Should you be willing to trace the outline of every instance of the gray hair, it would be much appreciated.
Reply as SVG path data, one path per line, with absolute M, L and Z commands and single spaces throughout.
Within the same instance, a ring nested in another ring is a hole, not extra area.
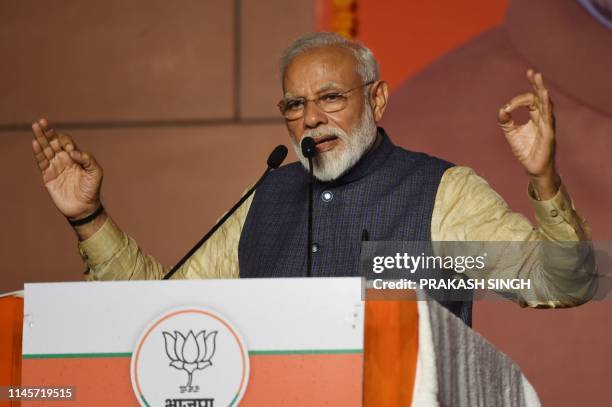
M 329 32 L 319 32 L 304 35 L 293 42 L 283 53 L 280 60 L 280 66 L 281 82 L 284 77 L 286 69 L 293 59 L 304 52 L 314 49 L 335 46 L 341 47 L 352 52 L 357 62 L 357 71 L 364 83 L 379 80 L 379 66 L 371 50 L 359 42 L 355 41 L 349 40 L 335 33 Z

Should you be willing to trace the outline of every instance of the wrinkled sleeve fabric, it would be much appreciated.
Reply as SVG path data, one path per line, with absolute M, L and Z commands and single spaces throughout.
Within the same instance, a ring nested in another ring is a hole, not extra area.
M 552 199 L 539 201 L 530 186 L 527 193 L 534 209 L 537 225 L 535 229 L 527 218 L 521 214 L 511 211 L 505 201 L 480 177 L 471 168 L 458 166 L 445 171 L 439 186 L 432 216 L 431 235 L 433 241 L 490 242 L 506 242 L 508 250 L 502 250 L 487 260 L 487 266 L 484 270 L 466 271 L 466 277 L 492 279 L 529 279 L 532 283 L 532 288 L 528 290 L 521 289 L 500 291 L 503 295 L 524 306 L 539 308 L 569 307 L 579 305 L 592 298 L 597 287 L 596 270 L 590 228 L 577 212 L 564 185 Z M 536 245 L 530 242 L 545 242 Z M 446 253 L 435 253 L 442 256 Z
M 144 253 L 135 240 L 119 229 L 110 217 L 96 233 L 86 240 L 79 243 L 79 252 L 89 268 L 85 279 L 92 280 L 152 280 L 161 279 L 169 269 L 164 268 L 161 263 L 151 256 Z M 253 197 L 251 196 L 217 231 L 211 238 L 182 265 L 172 278 L 177 279 L 200 279 L 211 278 L 226 279 L 239 277 L 238 248 L 241 232 Z

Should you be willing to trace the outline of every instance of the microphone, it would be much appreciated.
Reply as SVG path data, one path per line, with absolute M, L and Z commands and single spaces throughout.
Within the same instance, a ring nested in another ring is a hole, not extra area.
M 283 145 L 278 145 L 270 154 L 267 160 L 267 166 L 271 169 L 277 169 L 285 159 L 288 153 L 287 147 Z
M 316 156 L 317 152 L 313 138 L 306 136 L 301 140 L 301 146 L 302 154 L 308 159 L 310 179 L 309 186 L 309 195 L 308 218 L 308 227 L 307 250 L 307 277 L 311 277 L 312 273 L 312 238 L 313 208 L 313 188 L 314 180 L 312 158 Z
M 314 157 L 317 153 L 315 145 L 315 142 L 313 138 L 307 136 L 302 139 L 301 144 L 301 150 L 304 157 L 310 159 Z
M 267 160 L 267 168 L 253 187 L 249 189 L 245 195 L 212 227 L 189 252 L 185 255 L 181 259 L 163 278 L 163 280 L 170 279 L 174 274 L 225 222 L 250 196 L 261 183 L 272 169 L 278 168 L 287 156 L 288 150 L 286 146 L 282 145 L 278 145 L 269 156 Z

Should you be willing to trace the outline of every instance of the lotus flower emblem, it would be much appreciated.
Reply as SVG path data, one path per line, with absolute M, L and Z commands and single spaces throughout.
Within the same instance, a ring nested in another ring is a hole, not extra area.
M 202 370 L 212 365 L 211 359 L 215 351 L 215 342 L 218 331 L 214 331 L 207 334 L 205 330 L 200 331 L 196 336 L 191 329 L 186 336 L 176 330 L 173 335 L 168 332 L 162 332 L 164 337 L 166 354 L 171 361 L 170 366 L 180 370 L 185 370 L 188 375 L 188 381 L 186 387 L 191 390 L 193 374 L 196 370 Z

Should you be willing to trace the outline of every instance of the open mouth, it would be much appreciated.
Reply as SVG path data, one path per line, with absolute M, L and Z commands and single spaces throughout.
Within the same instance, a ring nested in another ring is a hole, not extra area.
M 331 136 L 324 136 L 315 140 L 315 144 L 316 148 L 319 153 L 331 150 L 332 149 L 338 144 L 339 140 L 338 136 L 334 136 L 330 135 Z

